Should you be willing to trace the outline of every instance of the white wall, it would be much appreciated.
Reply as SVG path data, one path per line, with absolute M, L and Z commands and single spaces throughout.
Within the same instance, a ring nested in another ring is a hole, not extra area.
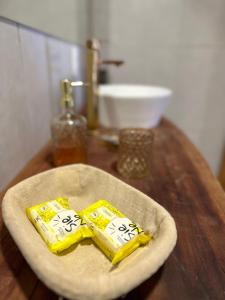
M 37 153 L 40 149 L 50 139 L 50 123 L 53 115 L 59 111 L 59 101 L 60 95 L 59 84 L 59 80 L 67 77 L 73 79 L 84 79 L 84 55 L 82 48 L 24 28 L 14 23 L 8 22 L 0 18 L 0 87 L 0 185 L 0 189 L 4 187 L 21 169 L 33 155 Z M 77 93 L 77 109 L 80 110 L 82 104 L 83 96 L 81 91 Z
M 170 87 L 174 92 L 173 100 L 167 112 L 167 116 L 185 132 L 206 158 L 215 174 L 217 174 L 225 141 L 225 123 L 224 119 L 225 111 L 225 0 L 219 0 L 136 0 L 110 1 L 94 0 L 93 21 L 93 35 L 103 40 L 104 52 L 111 58 L 123 58 L 127 63 L 119 68 L 109 68 L 112 82 L 138 83 L 159 85 Z
M 0 0 L 0 16 L 7 18 L 10 20 L 18 22 L 21 24 L 34 28 L 71 42 L 77 43 L 81 45 L 85 45 L 85 42 L 89 35 L 89 10 L 90 4 L 89 0 L 68 0 L 64 1 L 58 0 L 37 0 L 39 1 L 31 0 Z

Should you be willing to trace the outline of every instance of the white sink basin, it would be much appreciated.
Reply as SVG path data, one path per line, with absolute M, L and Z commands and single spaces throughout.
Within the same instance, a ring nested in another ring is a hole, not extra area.
M 150 128 L 157 126 L 160 121 L 160 119 L 166 108 L 172 95 L 172 91 L 166 88 L 154 86 L 140 85 L 116 84 L 111 84 L 107 85 L 100 85 L 98 90 L 99 100 L 99 121 L 102 126 L 107 127 L 119 128 L 134 127 Z

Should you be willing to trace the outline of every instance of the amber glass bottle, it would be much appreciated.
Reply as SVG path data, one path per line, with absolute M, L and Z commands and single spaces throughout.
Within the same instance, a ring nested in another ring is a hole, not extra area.
M 61 97 L 62 112 L 59 116 L 55 117 L 51 125 L 51 129 L 53 145 L 53 162 L 55 166 L 60 166 L 68 164 L 79 163 L 87 163 L 87 144 L 86 146 L 87 131 L 86 118 L 80 115 L 79 115 L 74 112 L 74 102 L 72 96 L 72 89 L 71 82 L 66 79 L 61 81 L 62 99 Z

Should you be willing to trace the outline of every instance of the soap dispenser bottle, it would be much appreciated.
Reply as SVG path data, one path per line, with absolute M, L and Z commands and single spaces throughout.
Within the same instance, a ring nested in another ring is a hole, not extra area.
M 62 113 L 58 116 L 54 118 L 52 123 L 51 128 L 53 147 L 53 162 L 55 166 L 59 166 L 68 164 L 79 163 L 87 163 L 87 147 L 86 143 L 87 135 L 87 125 L 85 117 L 77 114 L 74 111 L 74 103 L 72 95 L 72 86 L 81 86 L 85 84 L 81 82 L 72 82 L 66 79 L 60 81 L 62 95 L 61 98 Z

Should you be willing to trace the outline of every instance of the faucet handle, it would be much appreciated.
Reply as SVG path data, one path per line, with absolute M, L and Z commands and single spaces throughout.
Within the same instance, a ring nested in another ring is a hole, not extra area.
M 95 50 L 99 51 L 100 49 L 100 41 L 99 43 L 98 39 L 93 38 L 89 40 L 87 40 L 86 45 L 87 49 L 94 50 Z
M 123 60 L 103 60 L 99 62 L 101 63 L 99 64 L 110 64 L 114 65 L 119 66 L 125 63 L 124 62 Z

